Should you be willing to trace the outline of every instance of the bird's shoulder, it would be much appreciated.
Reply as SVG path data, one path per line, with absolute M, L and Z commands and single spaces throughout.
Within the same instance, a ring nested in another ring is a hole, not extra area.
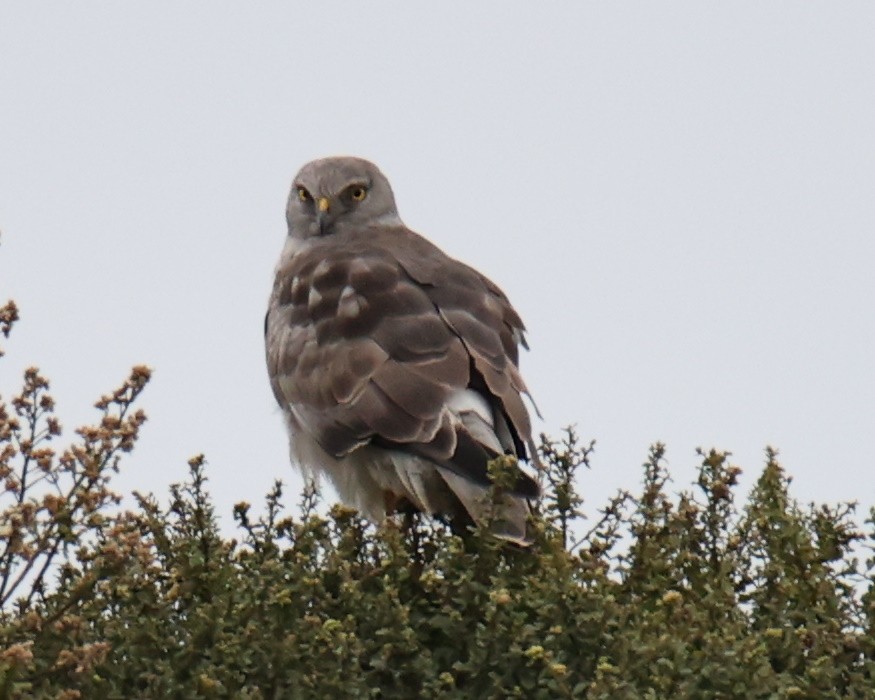
M 285 255 L 279 264 L 265 328 L 269 347 L 273 347 L 275 355 L 293 352 L 309 341 L 324 346 L 338 341 L 367 338 L 375 342 L 394 359 L 404 361 L 445 350 L 452 340 L 459 337 L 470 354 L 488 362 L 495 371 L 504 372 L 508 363 L 518 366 L 520 344 L 525 347 L 523 323 L 503 291 L 475 269 L 452 258 L 422 236 L 404 227 L 375 227 L 306 241 Z
M 502 290 L 487 277 L 472 267 L 451 257 L 426 238 L 405 227 L 375 227 L 309 240 L 285 257 L 278 266 L 271 307 L 292 309 L 288 314 L 291 321 L 318 323 L 332 317 L 342 325 L 349 325 L 352 315 L 356 316 L 355 330 L 362 333 L 364 320 L 410 313 L 445 313 L 455 317 L 460 325 L 475 333 L 472 325 L 489 326 L 502 337 L 502 351 L 517 362 L 517 345 L 523 342 L 524 324 Z

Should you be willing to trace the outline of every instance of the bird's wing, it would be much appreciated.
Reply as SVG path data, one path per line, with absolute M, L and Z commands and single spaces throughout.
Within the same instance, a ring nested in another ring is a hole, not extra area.
M 275 397 L 328 453 L 340 458 L 367 443 L 408 451 L 479 483 L 487 483 L 486 462 L 505 449 L 523 457 L 531 443 L 531 425 L 519 393 L 527 391 L 517 368 L 518 343 L 524 326 L 501 290 L 471 268 L 452 259 L 424 239 L 408 230 L 375 228 L 357 232 L 354 237 L 338 233 L 315 242 L 279 265 L 266 323 L 267 361 Z M 535 495 L 538 487 L 528 476 L 520 476 L 518 492 Z M 477 430 L 482 417 L 486 430 Z

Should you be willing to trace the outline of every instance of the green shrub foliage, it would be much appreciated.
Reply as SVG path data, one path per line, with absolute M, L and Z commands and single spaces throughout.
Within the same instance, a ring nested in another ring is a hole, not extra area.
M 62 431 L 46 381 L 35 368 L 26 372 L 22 392 L 0 405 L 0 684 L 1 698 L 875 698 L 875 580 L 870 556 L 875 521 L 855 522 L 854 505 L 803 507 L 788 494 L 789 479 L 770 449 L 762 472 L 746 502 L 738 504 L 738 469 L 722 451 L 702 452 L 695 488 L 674 494 L 659 444 L 650 449 L 639 494 L 619 493 L 601 510 L 588 510 L 578 490 L 581 468 L 588 466 L 593 450 L 568 429 L 560 441 L 542 440 L 544 490 L 532 548 L 521 549 L 499 543 L 484 527 L 461 538 L 440 522 L 408 516 L 375 528 L 345 507 L 325 508 L 312 488 L 289 510 L 278 481 L 257 513 L 245 502 L 234 507 L 238 539 L 223 537 L 208 493 L 205 460 L 193 458 L 184 481 L 170 488 L 170 499 L 137 494 L 135 509 L 123 510 L 109 484 L 123 454 L 132 449 L 145 416 L 133 406 L 149 378 L 148 368 L 135 368 L 121 387 L 98 401 L 96 424 L 78 429 L 71 445 L 56 447 Z M 0 309 L 0 332 L 7 335 L 18 313 L 12 303 Z M 491 467 L 497 491 L 509 476 L 504 459 Z

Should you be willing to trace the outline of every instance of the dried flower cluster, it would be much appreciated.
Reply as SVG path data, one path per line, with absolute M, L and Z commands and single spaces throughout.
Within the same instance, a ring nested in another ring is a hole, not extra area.
M 0 333 L 4 338 L 8 338 L 14 323 L 19 319 L 18 309 L 14 301 L 9 300 L 4 306 L 0 307 Z M 5 354 L 1 346 L 0 347 L 0 358 Z
M 56 448 L 55 443 L 62 433 L 61 424 L 54 414 L 55 402 L 49 392 L 49 383 L 36 368 L 26 369 L 22 390 L 7 403 L 0 398 L 0 478 L 3 482 L 0 504 L 0 605 L 5 610 L 13 600 L 20 612 L 26 612 L 38 601 L 45 601 L 48 576 L 59 559 L 67 560 L 71 547 L 79 547 L 92 536 L 98 540 L 106 536 L 106 511 L 120 499 L 109 487 L 110 475 L 117 471 L 120 454 L 132 450 L 145 416 L 142 412 L 131 407 L 149 379 L 149 369 L 137 366 L 120 388 L 96 403 L 101 419 L 94 425 L 76 430 L 79 439 L 64 448 Z

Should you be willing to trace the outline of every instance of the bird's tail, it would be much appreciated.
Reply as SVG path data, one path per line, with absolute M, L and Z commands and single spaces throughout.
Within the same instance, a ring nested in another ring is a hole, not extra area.
M 445 468 L 439 468 L 439 473 L 474 522 L 482 526 L 488 519 L 491 532 L 498 538 L 526 547 L 532 544 L 529 523 L 531 508 L 529 500 L 526 496 L 512 493 L 500 494 L 498 503 L 493 505 L 490 487 L 476 483 Z M 489 512 L 495 506 L 494 514 Z

